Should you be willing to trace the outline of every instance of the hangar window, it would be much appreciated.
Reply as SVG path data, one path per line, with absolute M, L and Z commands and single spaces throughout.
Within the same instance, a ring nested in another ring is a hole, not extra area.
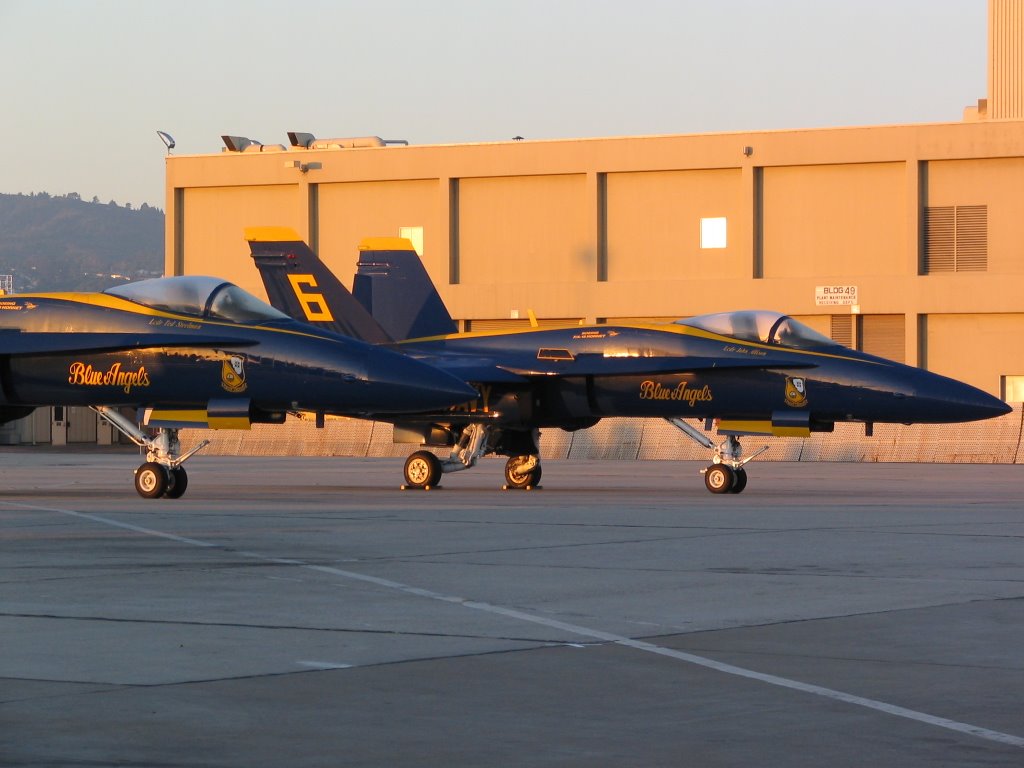
M 925 240 L 923 274 L 929 274 L 987 270 L 987 205 L 971 205 L 967 206 L 946 206 L 928 207 L 925 211 L 924 231 Z
M 409 227 L 399 227 L 399 237 L 406 238 L 411 241 L 415 250 L 421 258 L 423 255 L 424 228 L 421 226 Z
M 723 249 L 727 247 L 727 219 L 724 217 L 716 217 L 714 218 L 701 218 L 700 223 L 700 235 L 701 249 Z
M 1024 401 L 1024 375 L 1005 375 L 1001 377 L 1002 379 L 1002 399 L 1006 402 L 1020 402 Z

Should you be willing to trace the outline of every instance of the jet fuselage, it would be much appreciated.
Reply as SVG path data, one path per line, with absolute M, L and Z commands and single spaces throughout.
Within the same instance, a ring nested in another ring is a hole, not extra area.
M 833 422 L 926 423 L 960 422 L 999 415 L 1010 410 L 999 400 L 963 382 L 837 345 L 823 343 L 804 349 L 728 337 L 683 324 L 615 326 L 602 325 L 504 333 L 460 334 L 394 345 L 419 359 L 440 365 L 474 383 L 481 394 L 468 410 L 495 414 L 496 421 L 571 428 L 603 417 L 695 417 L 747 422 L 766 420 L 814 429 L 828 429 Z M 487 376 L 488 368 L 500 374 Z

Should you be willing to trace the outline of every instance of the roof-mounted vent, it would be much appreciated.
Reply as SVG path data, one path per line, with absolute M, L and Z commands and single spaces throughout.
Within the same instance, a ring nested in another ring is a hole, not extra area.
M 265 145 L 258 141 L 244 137 L 238 136 L 222 135 L 222 139 L 228 151 L 233 152 L 251 153 L 260 152 L 277 152 L 284 151 L 285 147 L 280 144 Z
M 382 139 L 376 136 L 317 139 L 312 133 L 298 132 L 288 132 L 289 141 L 292 147 L 297 148 L 316 149 L 320 150 L 325 149 L 380 147 L 390 145 L 408 145 L 409 141 L 402 139 Z
M 262 146 L 260 142 L 250 139 L 246 137 L 238 136 L 222 135 L 221 137 L 228 151 L 235 152 L 241 152 L 247 147 L 254 145 Z
M 315 141 L 315 137 L 312 133 L 298 132 L 288 132 L 288 138 L 291 146 L 299 148 L 309 148 L 311 144 Z

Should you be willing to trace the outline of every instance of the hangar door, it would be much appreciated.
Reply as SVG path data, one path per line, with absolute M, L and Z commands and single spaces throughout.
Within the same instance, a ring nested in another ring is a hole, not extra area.
M 905 342 L 905 315 L 864 315 L 859 317 L 859 347 L 862 351 L 901 363 L 905 362 L 906 357 Z

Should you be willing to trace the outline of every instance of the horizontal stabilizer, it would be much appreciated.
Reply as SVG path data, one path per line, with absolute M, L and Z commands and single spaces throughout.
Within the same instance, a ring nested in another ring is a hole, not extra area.
M 493 359 L 489 358 L 446 356 L 419 358 L 422 362 L 427 363 L 443 370 L 465 381 L 495 383 L 524 383 L 528 374 L 521 374 L 496 365 Z

